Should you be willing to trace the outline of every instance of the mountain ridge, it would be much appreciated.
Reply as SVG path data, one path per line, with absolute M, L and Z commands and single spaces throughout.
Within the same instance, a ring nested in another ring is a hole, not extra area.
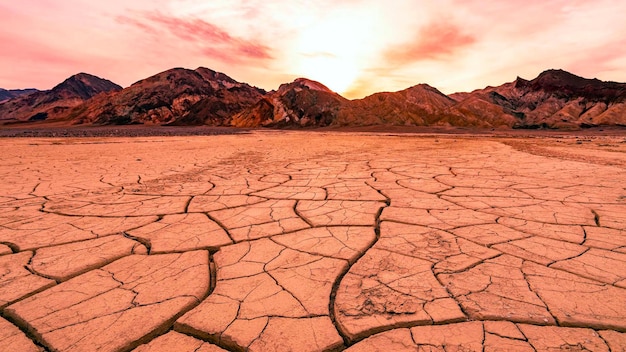
M 0 103 L 4 102 L 17 97 L 37 92 L 38 90 L 33 88 L 19 89 L 6 89 L 0 88 Z
M 209 124 L 222 125 L 235 113 L 256 102 L 266 91 L 236 81 L 225 74 L 201 67 L 194 70 L 182 68 L 173 68 L 136 82 L 121 91 L 97 98 L 76 107 L 70 114 L 70 118 L 77 124 L 89 123 L 96 124 L 155 124 L 190 125 Z
M 35 106 L 47 103 L 45 98 L 32 99 L 38 92 L 11 99 L 0 104 L 0 120 L 6 119 L 6 111 L 18 101 L 27 106 L 20 120 L 61 119 L 76 124 L 143 124 L 166 125 L 204 125 L 246 127 L 273 127 L 277 128 L 300 127 L 389 125 L 438 126 L 456 126 L 490 128 L 538 128 L 573 129 L 605 125 L 626 126 L 626 83 L 584 78 L 560 69 L 545 70 L 529 81 L 518 76 L 514 81 L 469 92 L 462 92 L 446 95 L 430 85 L 422 83 L 396 92 L 379 92 L 363 98 L 350 100 L 331 90 L 322 83 L 305 78 L 297 78 L 293 82 L 281 84 L 277 90 L 268 91 L 237 81 L 227 75 L 204 67 L 193 69 L 173 68 L 138 81 L 123 89 L 109 81 L 83 73 L 72 76 L 48 92 L 58 91 L 48 103 L 63 100 L 66 106 L 49 106 L 40 115 Z
M 64 117 L 70 109 L 102 93 L 121 90 L 122 87 L 108 80 L 92 75 L 84 73 L 79 73 L 68 78 L 51 89 L 22 95 L 4 102 L 0 104 L 0 118 L 4 120 L 22 121 L 35 121 L 58 118 Z

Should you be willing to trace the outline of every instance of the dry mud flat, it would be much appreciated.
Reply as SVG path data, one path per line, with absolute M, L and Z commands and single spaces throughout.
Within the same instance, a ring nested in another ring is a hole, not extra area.
M 444 136 L 284 132 L 265 131 L 236 135 L 116 138 L 32 138 L 0 139 L 0 316 L 0 351 L 334 351 L 535 351 L 558 350 L 622 351 L 626 349 L 626 140 L 623 136 L 524 138 L 452 135 Z

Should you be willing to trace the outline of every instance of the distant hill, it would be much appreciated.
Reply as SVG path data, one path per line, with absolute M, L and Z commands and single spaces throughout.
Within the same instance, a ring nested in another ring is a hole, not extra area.
M 4 102 L 11 99 L 18 97 L 18 96 L 30 94 L 39 91 L 36 89 L 17 89 L 9 90 L 0 88 L 0 103 Z
M 419 84 L 401 91 L 377 93 L 361 99 L 349 100 L 332 91 L 321 83 L 303 78 L 282 85 L 275 91 L 268 92 L 245 83 L 238 82 L 224 74 L 202 67 L 195 70 L 175 68 L 142 80 L 124 89 L 108 81 L 86 74 L 77 74 L 49 91 L 35 92 L 12 98 L 0 104 L 0 120 L 30 121 L 48 119 L 63 119 L 75 124 L 121 124 L 196 125 L 291 128 L 333 126 L 369 126 L 373 125 L 418 126 L 458 126 L 488 128 L 539 128 L 574 129 L 598 126 L 626 126 L 626 83 L 607 82 L 580 77 L 562 70 L 548 70 L 531 80 L 519 78 L 503 85 L 447 95 L 426 84 Z
M 34 92 L 30 94 L 22 95 L 4 102 L 0 106 L 0 120 L 31 121 L 51 119 L 66 117 L 69 110 L 96 95 L 107 92 L 121 90 L 120 86 L 110 81 L 85 73 L 80 73 L 70 77 L 50 90 Z

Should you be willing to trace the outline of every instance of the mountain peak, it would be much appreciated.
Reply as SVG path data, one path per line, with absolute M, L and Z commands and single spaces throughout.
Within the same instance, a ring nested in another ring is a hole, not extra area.
M 424 91 L 437 94 L 439 95 L 446 96 L 445 94 L 444 94 L 436 88 L 427 84 L 423 83 L 421 83 L 406 89 L 408 91 Z
M 74 78 L 82 80 L 101 80 L 101 78 L 91 74 L 83 72 L 80 72 L 68 78 Z
M 204 67 L 199 67 L 194 71 L 196 72 L 202 76 L 204 80 L 210 81 L 227 82 L 233 84 L 239 83 L 227 75 L 223 73 L 215 71 L 211 69 Z
M 626 98 L 626 84 L 614 82 L 605 82 L 598 79 L 589 79 L 578 76 L 563 70 L 558 70 L 552 69 L 543 72 L 536 78 L 531 81 L 523 88 L 535 91 L 542 91 L 562 97 L 566 96 L 573 97 L 580 97 L 594 101 L 603 101 L 606 103 L 618 101 L 624 101 Z
M 178 78 L 183 76 L 187 77 L 190 75 L 198 75 L 198 73 L 188 69 L 180 67 L 176 67 L 158 73 L 151 76 L 138 81 L 132 84 L 131 87 L 136 86 L 149 85 L 154 84 L 158 82 L 164 82 Z
M 547 87 L 572 87 L 581 88 L 588 85 L 592 83 L 601 82 L 596 79 L 587 79 L 573 74 L 569 72 L 565 71 L 561 69 L 550 69 L 541 73 L 538 77 L 531 81 L 532 84 Z
M 519 76 L 518 75 L 514 82 L 512 82 L 514 87 L 516 88 L 520 88 L 525 87 L 531 82 Z
M 108 82 L 114 85 L 120 87 L 110 81 L 91 74 L 83 72 L 81 72 L 67 78 L 65 81 L 58 85 L 57 86 L 61 85 L 68 82 L 81 82 L 85 84 L 98 83 Z
M 108 92 L 119 91 L 123 88 L 112 82 L 87 73 L 79 73 L 68 78 L 50 90 L 44 91 L 38 91 L 22 95 L 8 101 L 0 105 L 0 119 L 26 121 L 34 121 L 61 118 L 72 108 L 101 93 Z
M 336 92 L 334 92 L 330 89 L 321 83 L 310 79 L 304 78 L 297 78 L 290 84 L 288 85 L 292 86 L 294 85 L 313 90 L 329 92 L 334 94 Z
M 78 73 L 68 78 L 64 81 L 53 88 L 50 92 L 66 95 L 71 95 L 79 97 L 82 99 L 88 99 L 98 94 L 103 92 L 118 91 L 122 89 L 122 87 L 108 80 L 86 73 Z
M 551 69 L 543 71 L 539 75 L 535 80 L 547 79 L 554 80 L 568 81 L 577 80 L 586 80 L 586 79 L 561 69 Z
M 544 70 L 539 76 L 547 75 L 566 76 L 577 76 L 569 72 L 562 69 L 546 69 L 548 70 Z

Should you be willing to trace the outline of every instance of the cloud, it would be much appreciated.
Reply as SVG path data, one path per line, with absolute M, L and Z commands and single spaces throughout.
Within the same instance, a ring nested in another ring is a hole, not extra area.
M 337 58 L 337 55 L 332 53 L 326 52 L 314 52 L 310 53 L 299 53 L 300 56 L 307 58 L 328 58 L 332 59 Z
M 157 30 L 157 29 L 145 22 L 145 20 L 142 20 L 123 15 L 118 15 L 115 19 L 117 23 L 124 25 L 130 25 L 138 28 L 144 31 L 145 32 L 152 34 L 156 34 Z
M 400 46 L 396 46 L 388 49 L 384 56 L 386 60 L 395 65 L 409 64 L 414 62 L 426 60 L 444 59 L 451 56 L 460 50 L 470 46 L 476 42 L 476 37 L 464 33 L 460 28 L 453 24 L 444 22 L 434 22 L 429 25 L 421 28 L 418 32 L 414 41 Z
M 350 99 L 359 99 L 377 92 L 386 92 L 399 91 L 415 85 L 419 83 L 426 83 L 401 71 L 397 71 L 386 66 L 381 66 L 364 69 L 358 79 L 353 82 L 347 90 L 343 92 L 343 96 Z
M 158 12 L 151 12 L 135 18 L 124 16 L 117 16 L 117 23 L 131 25 L 151 35 L 159 35 L 164 29 L 178 39 L 197 47 L 199 53 L 227 63 L 238 63 L 253 60 L 260 61 L 273 59 L 270 48 L 264 44 L 232 35 L 218 26 L 198 18 L 185 19 L 163 15 Z

